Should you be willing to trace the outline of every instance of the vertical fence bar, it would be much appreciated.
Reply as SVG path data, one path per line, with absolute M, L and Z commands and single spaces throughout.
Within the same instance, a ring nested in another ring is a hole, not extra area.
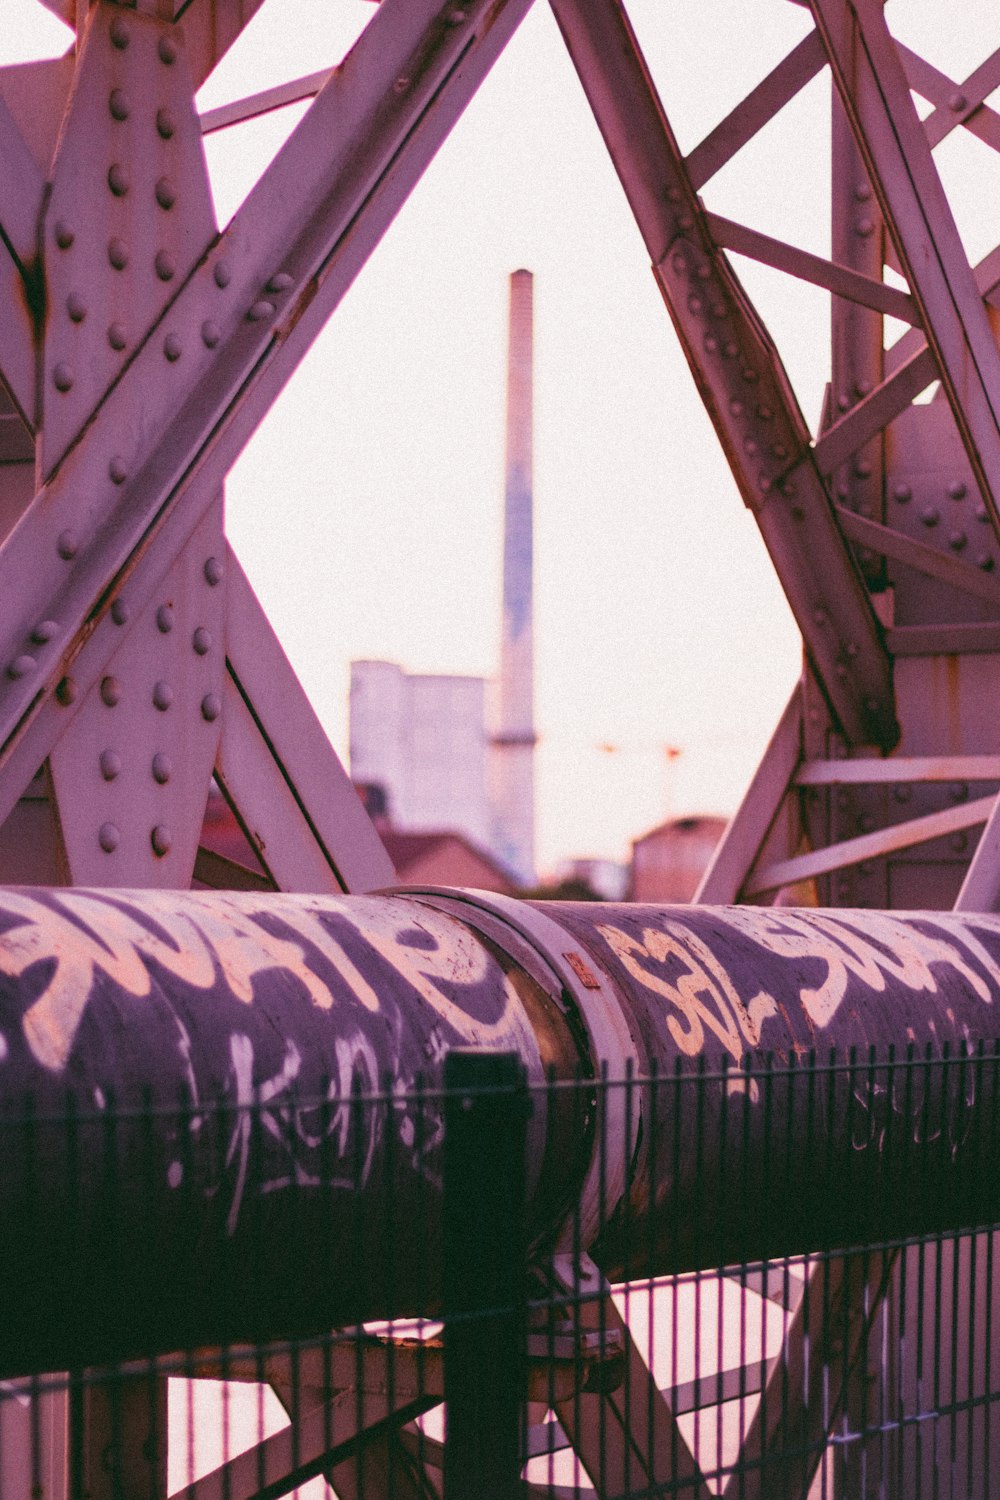
M 522 1456 L 521 1421 L 526 1390 L 525 1347 L 527 1299 L 525 1225 L 525 1149 L 528 1094 L 523 1066 L 514 1054 L 454 1050 L 445 1060 L 444 1231 L 444 1388 L 447 1417 L 444 1469 L 444 1500 L 514 1500 L 519 1493 Z

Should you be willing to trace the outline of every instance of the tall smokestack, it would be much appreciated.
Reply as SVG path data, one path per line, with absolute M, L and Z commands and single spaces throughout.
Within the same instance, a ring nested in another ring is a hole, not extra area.
M 535 882 L 534 837 L 534 730 L 532 532 L 532 341 L 533 275 L 527 270 L 516 270 L 510 277 L 502 630 L 497 725 L 492 742 L 491 765 L 494 852 L 524 886 Z

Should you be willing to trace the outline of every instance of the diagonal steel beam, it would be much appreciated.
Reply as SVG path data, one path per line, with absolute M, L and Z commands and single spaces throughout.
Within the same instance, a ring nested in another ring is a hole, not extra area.
M 912 324 L 919 324 L 919 314 L 909 294 L 841 264 L 806 251 L 712 212 L 705 214 L 707 226 L 716 244 L 821 287 L 840 297 Z
M 74 658 L 105 622 L 115 580 L 156 542 L 157 534 L 176 512 L 189 528 L 210 503 L 223 477 L 366 260 L 531 4 L 529 0 L 449 0 L 386 0 L 223 234 L 212 245 L 0 552 L 0 593 L 18 603 L 5 616 L 0 642 L 0 743 L 8 754 L 46 703 Z M 164 360 L 164 335 L 176 337 L 185 358 Z M 42 643 L 32 638 L 41 619 L 56 626 Z
M 37 276 L 38 230 L 45 181 L 10 111 L 0 95 L 0 375 L 28 426 L 34 428 L 36 351 L 35 346 L 35 309 L 32 303 L 34 283 Z
M 620 0 L 552 0 L 552 7 L 652 259 L 656 275 L 696 381 L 745 500 L 754 513 L 827 697 L 849 741 L 892 745 L 896 738 L 890 663 L 867 592 L 837 522 L 825 485 L 813 462 L 809 434 L 779 358 L 724 255 L 717 248 Z
M 964 125 L 987 144 L 1000 151 L 1000 116 L 984 102 L 1000 83 L 1000 48 L 992 54 L 959 86 L 919 55 L 901 44 L 897 45 L 910 85 L 937 108 L 923 122 L 924 131 L 932 148 L 960 125 Z
M 841 95 L 913 296 L 916 301 L 964 446 L 996 528 L 1000 533 L 1000 355 L 931 154 L 931 150 L 915 110 L 901 62 L 877 0 L 809 0 Z
M 816 33 L 812 31 L 718 124 L 685 159 L 693 187 L 698 190 L 706 183 L 821 71 L 826 61 L 822 46 Z

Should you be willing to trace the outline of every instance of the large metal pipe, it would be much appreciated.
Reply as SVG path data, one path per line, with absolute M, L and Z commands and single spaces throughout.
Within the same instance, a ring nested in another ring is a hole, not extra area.
M 445 891 L 339 898 L 206 892 L 0 891 L 0 1277 L 0 1362 L 5 1373 L 92 1363 L 126 1353 L 289 1334 L 436 1306 L 440 1291 L 441 1062 L 455 1044 L 515 1051 L 535 1088 L 528 1161 L 528 1220 L 538 1255 L 559 1244 L 590 1248 L 609 1275 L 658 1273 L 990 1221 L 1000 1214 L 1000 917 L 521 903 L 473 892 Z M 830 1049 L 855 1061 L 830 1068 Z

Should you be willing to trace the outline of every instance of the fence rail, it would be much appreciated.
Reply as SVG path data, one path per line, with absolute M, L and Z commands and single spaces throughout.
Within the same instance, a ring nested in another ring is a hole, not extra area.
M 347 1107 L 328 1089 L 310 1097 L 255 1086 L 245 1103 L 223 1107 L 119 1103 L 70 1089 L 0 1117 L 3 1300 L 0 1460 L 4 1500 L 250 1499 L 298 1494 L 303 1500 L 536 1495 L 665 1496 L 987 1496 L 1000 1492 L 1000 1351 L 993 1331 L 1000 1287 L 1000 1044 L 952 1049 L 763 1057 L 642 1077 L 528 1081 L 515 1055 L 453 1051 L 436 1083 L 352 1089 Z M 590 1131 L 601 1183 L 617 1185 L 600 1207 L 598 1232 L 538 1171 L 539 1117 L 570 1143 Z

